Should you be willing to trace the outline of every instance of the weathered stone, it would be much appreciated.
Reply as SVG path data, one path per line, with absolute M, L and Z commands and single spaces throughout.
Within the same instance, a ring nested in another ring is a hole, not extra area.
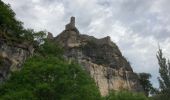
M 48 39 L 52 40 L 54 38 L 52 33 L 48 32 L 47 36 L 47 40 Z
M 70 23 L 65 26 L 65 30 L 70 30 L 75 29 L 75 17 L 71 17 L 70 22 Z
M 73 59 L 75 60 L 82 65 L 84 69 L 88 72 L 95 81 L 100 90 L 101 94 L 103 95 L 107 95 L 110 89 L 111 90 L 117 90 L 126 89 L 132 91 L 139 92 L 144 91 L 139 83 L 137 75 L 134 73 L 129 63 L 122 55 L 119 49 L 116 44 L 111 41 L 110 37 L 106 37 L 101 39 L 96 39 L 95 37 L 81 34 L 79 32 L 75 26 L 75 19 L 73 16 L 70 23 L 66 25 L 66 29 L 54 39 L 55 41 L 63 47 L 65 52 L 64 55 L 67 59 Z
M 21 65 L 23 64 L 27 57 L 28 57 L 33 54 L 34 50 L 34 49 L 31 45 L 27 46 L 23 44 L 20 44 L 16 45 L 18 44 L 9 45 L 9 44 L 5 42 L 0 39 L 0 83 L 4 81 L 10 74 L 10 72 L 17 71 L 15 70 L 19 70 L 21 69 Z

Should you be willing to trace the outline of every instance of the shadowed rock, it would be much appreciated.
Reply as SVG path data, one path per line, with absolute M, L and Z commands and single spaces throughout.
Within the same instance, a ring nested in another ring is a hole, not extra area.
M 65 30 L 71 30 L 76 28 L 75 25 L 75 17 L 71 17 L 70 19 L 70 23 L 65 26 Z
M 133 71 L 129 63 L 122 55 L 119 49 L 116 44 L 112 42 L 109 36 L 100 39 L 94 38 L 96 37 L 80 34 L 75 25 L 75 17 L 71 17 L 70 23 L 66 25 L 66 26 L 65 30 L 54 39 L 56 43 L 60 44 L 64 49 L 64 56 L 69 60 L 74 60 L 76 61 L 83 66 L 83 67 L 91 76 L 95 81 L 100 90 L 100 91 L 103 96 L 109 94 L 107 93 L 111 90 L 120 90 L 124 89 L 136 92 L 141 92 L 143 91 L 142 87 L 139 83 L 137 75 Z
M 32 45 L 28 45 L 27 43 L 18 44 L 16 43 L 10 44 L 6 42 L 2 41 L 4 40 L 0 38 L 0 83 L 7 79 L 10 74 L 10 72 L 17 71 L 15 70 L 20 70 L 22 66 L 22 65 L 28 57 L 32 55 L 34 51 L 34 49 Z
M 47 40 L 48 39 L 52 40 L 54 38 L 52 33 L 48 32 L 47 36 Z

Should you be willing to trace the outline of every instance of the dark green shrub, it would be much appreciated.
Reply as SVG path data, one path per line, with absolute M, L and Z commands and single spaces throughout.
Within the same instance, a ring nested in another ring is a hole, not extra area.
M 138 93 L 134 93 L 126 91 L 116 91 L 118 92 L 113 91 L 111 92 L 110 92 L 108 96 L 105 97 L 105 100 L 148 100 L 147 97 L 146 97 L 142 94 Z

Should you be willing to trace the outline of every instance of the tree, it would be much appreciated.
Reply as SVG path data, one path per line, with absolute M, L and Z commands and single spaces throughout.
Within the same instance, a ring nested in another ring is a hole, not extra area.
M 147 96 L 151 93 L 154 92 L 155 89 L 153 87 L 149 79 L 151 78 L 151 74 L 147 73 L 139 73 L 138 75 L 140 83 L 142 86 L 144 90 L 146 96 Z
M 26 29 L 23 27 L 23 23 L 20 21 L 16 19 L 15 14 L 15 13 L 11 8 L 9 4 L 6 4 L 0 0 L 0 38 L 9 42 L 14 42 L 14 41 L 18 43 L 23 43 L 32 44 L 30 45 L 35 44 L 36 46 L 42 43 L 45 36 L 45 32 L 43 31 L 36 32 L 32 29 Z
M 34 32 L 33 37 L 34 35 L 34 40 L 35 40 L 37 44 L 42 44 L 44 42 L 46 35 L 46 31 L 40 31 L 38 32 Z
M 169 98 L 170 94 L 170 61 L 168 60 L 163 56 L 162 49 L 159 49 L 158 54 L 157 52 L 157 56 L 159 67 L 159 71 L 160 77 L 158 77 L 160 88 L 160 92 L 163 96 L 161 97 L 167 98 Z M 170 99 L 166 99 L 168 100 Z
M 33 29 L 25 29 L 23 32 L 22 38 L 23 38 L 22 42 L 24 40 L 28 42 L 29 40 L 29 42 L 33 42 L 34 41 L 34 37 L 33 34 L 35 33 Z
M 15 14 L 11 8 L 9 4 L 6 4 L 4 3 L 0 0 L 0 33 L 1 37 L 3 37 L 8 38 L 12 36 L 17 38 L 22 34 L 23 30 L 24 29 L 22 25 L 23 23 L 20 21 L 19 21 L 15 18 Z

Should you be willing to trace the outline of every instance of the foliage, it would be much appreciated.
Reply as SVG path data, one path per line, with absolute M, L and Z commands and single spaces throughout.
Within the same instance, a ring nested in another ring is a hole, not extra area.
M 46 36 L 46 31 L 40 31 L 36 32 L 32 29 L 24 29 L 23 34 L 24 35 L 21 35 L 20 39 L 21 37 L 21 41 L 25 41 L 31 43 L 29 44 L 33 44 L 36 48 L 37 47 L 41 44 L 43 44 L 44 41 Z
M 33 34 L 34 38 L 34 42 L 35 40 L 37 44 L 42 44 L 43 43 L 46 36 L 46 31 L 38 31 L 40 32 L 34 32 Z
M 0 35 L 4 35 L 3 36 L 5 35 L 19 37 L 20 35 L 21 33 L 22 35 L 23 29 L 22 22 L 18 21 L 15 17 L 15 14 L 12 9 L 11 10 L 9 3 L 8 5 L 4 3 L 0 0 L 0 32 L 1 30 L 0 34 L 1 33 Z
M 57 44 L 53 43 L 54 42 L 47 39 L 43 40 L 46 42 L 44 44 L 39 46 L 36 51 L 42 55 L 45 56 L 56 56 L 61 58 L 61 57 L 63 54 L 63 49 L 60 48 Z
M 61 52 L 54 47 L 54 44 L 50 43 L 45 43 L 45 44 L 41 46 L 40 51 L 42 51 L 38 54 L 27 60 L 23 67 L 22 71 L 12 73 L 12 74 L 9 80 L 4 84 L 0 86 L 0 96 L 1 100 L 99 100 L 101 99 L 100 94 L 94 82 L 87 73 L 83 70 L 81 68 L 78 64 L 74 63 L 69 63 L 58 56 Z M 51 54 L 56 53 L 53 55 Z M 43 53 L 42 55 L 40 54 Z
M 153 94 L 154 91 L 155 93 L 155 90 L 152 85 L 149 79 L 151 78 L 151 74 L 147 73 L 139 73 L 138 75 L 140 83 L 142 86 L 145 92 L 145 95 L 148 96 L 150 95 L 148 94 Z
M 19 21 L 15 18 L 15 14 L 11 8 L 9 4 L 6 4 L 4 3 L 0 0 L 0 38 L 6 39 L 9 43 L 9 41 L 22 43 L 24 42 L 28 42 L 34 44 L 36 46 L 42 43 L 44 38 L 45 38 L 46 32 L 44 31 L 35 32 L 33 29 L 26 29 L 23 27 L 23 23 L 20 21 Z
M 111 92 L 110 92 L 108 96 L 105 97 L 105 100 L 148 100 L 147 97 L 146 97 L 142 94 L 138 93 L 134 93 L 126 91 L 116 91 L 118 92 L 113 91 Z
M 157 54 L 157 57 L 159 65 L 159 71 L 160 77 L 158 78 L 160 87 L 160 93 L 158 94 L 160 97 L 161 98 L 167 98 L 164 100 L 170 100 L 168 99 L 170 95 L 170 61 L 168 60 L 164 57 L 161 49 L 160 48 Z
M 34 38 L 33 34 L 35 33 L 33 29 L 27 29 L 23 31 L 23 35 L 21 37 L 25 40 L 31 42 L 35 41 L 34 40 Z M 22 39 L 22 41 L 23 41 L 23 40 Z

